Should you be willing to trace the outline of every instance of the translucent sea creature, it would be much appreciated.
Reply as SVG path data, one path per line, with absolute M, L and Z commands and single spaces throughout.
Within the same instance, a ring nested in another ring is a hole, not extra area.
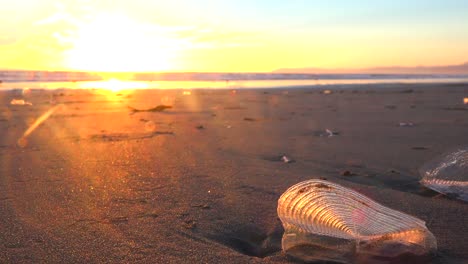
M 459 148 L 454 151 L 444 154 L 428 162 L 421 167 L 419 171 L 422 177 L 421 182 L 426 187 L 449 196 L 457 198 L 468 202 L 468 146 Z
M 386 207 L 355 191 L 325 180 L 314 179 L 299 183 L 289 188 L 279 199 L 277 212 L 285 230 L 282 240 L 282 248 L 287 254 L 304 261 L 332 261 L 344 263 L 361 263 L 388 262 L 412 259 L 424 259 L 437 249 L 437 243 L 435 237 L 426 227 L 424 221 L 401 212 Z
M 10 103 L 12 105 L 30 105 L 28 106 L 32 105 L 32 103 L 24 100 L 22 99 L 12 99 Z

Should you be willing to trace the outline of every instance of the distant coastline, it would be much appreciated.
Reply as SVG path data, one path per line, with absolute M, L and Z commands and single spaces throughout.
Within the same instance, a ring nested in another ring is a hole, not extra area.
M 377 67 L 357 69 L 333 69 L 311 68 L 284 68 L 273 71 L 276 73 L 303 73 L 326 74 L 405 74 L 412 75 L 410 74 L 437 75 L 468 75 L 468 62 L 458 65 L 427 66 L 405 67 L 398 66 L 388 67 Z

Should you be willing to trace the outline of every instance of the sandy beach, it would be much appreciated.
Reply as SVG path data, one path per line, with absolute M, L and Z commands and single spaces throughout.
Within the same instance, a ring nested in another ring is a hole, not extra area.
M 420 187 L 418 168 L 430 159 L 455 147 L 468 145 L 468 106 L 462 102 L 468 95 L 468 84 L 391 84 L 317 88 L 226 90 L 137 90 L 133 91 L 75 90 L 0 91 L 0 263 L 296 263 L 281 251 L 281 237 L 283 230 L 276 211 L 278 197 L 291 185 L 312 178 L 323 178 L 355 190 L 387 206 L 422 219 L 438 241 L 438 253 L 432 263 L 468 263 L 468 204 Z M 36 119 L 57 105 L 56 110 L 23 141 L 17 142 Z M 23 99 L 33 105 L 10 105 L 12 99 Z M 173 108 L 144 111 L 164 104 Z M 283 155 L 292 162 L 287 163 L 282 160 Z

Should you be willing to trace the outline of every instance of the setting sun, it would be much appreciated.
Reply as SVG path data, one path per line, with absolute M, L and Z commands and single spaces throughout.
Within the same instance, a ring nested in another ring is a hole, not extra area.
M 171 47 L 175 40 L 163 35 L 164 33 L 148 26 L 132 20 L 124 15 L 116 14 L 102 14 L 89 23 L 84 23 L 79 26 L 75 38 L 72 42 L 73 48 L 67 52 L 67 61 L 70 68 L 81 70 L 116 72 L 133 71 L 155 71 L 168 70 L 172 68 L 171 61 L 173 50 Z

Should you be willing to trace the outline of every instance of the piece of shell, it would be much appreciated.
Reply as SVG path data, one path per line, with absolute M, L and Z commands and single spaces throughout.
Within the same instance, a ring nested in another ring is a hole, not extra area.
M 279 199 L 277 212 L 285 230 L 282 240 L 282 248 L 287 254 L 304 261 L 314 261 L 321 260 L 345 263 L 366 262 L 389 260 L 414 258 L 418 259 L 428 257 L 437 249 L 436 239 L 426 227 L 424 221 L 414 217 L 386 207 L 357 192 L 334 183 L 327 181 L 315 179 L 299 183 L 289 188 Z
M 459 148 L 454 151 L 446 153 L 428 162 L 421 167 L 419 171 L 422 177 L 421 182 L 426 187 L 449 196 L 457 198 L 468 202 L 468 146 Z

